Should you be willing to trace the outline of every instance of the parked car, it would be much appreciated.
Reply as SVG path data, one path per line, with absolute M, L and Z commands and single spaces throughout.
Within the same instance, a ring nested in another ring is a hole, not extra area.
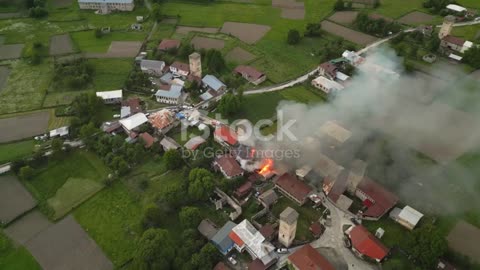
M 237 261 L 232 257 L 228 257 L 228 261 L 231 263 L 233 264 L 231 265 L 236 265 L 237 263 Z
M 288 253 L 288 249 L 286 248 L 279 248 L 275 251 L 280 254 L 284 254 Z

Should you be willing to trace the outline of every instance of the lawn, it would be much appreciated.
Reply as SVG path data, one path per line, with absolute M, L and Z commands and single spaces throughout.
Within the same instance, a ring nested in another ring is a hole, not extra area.
M 84 203 L 74 211 L 74 216 L 79 223 L 103 250 L 116 267 L 120 267 L 131 259 L 136 249 L 136 241 L 140 234 L 141 207 L 133 198 L 124 184 L 120 182 L 116 182 L 112 187 L 106 188 Z
M 424 11 L 422 5 L 425 0 L 385 0 L 381 2 L 381 6 L 376 9 L 372 12 L 378 13 L 384 15 L 393 19 L 397 19 L 415 10 Z
M 5 144 L 0 144 L 0 164 L 1 164 L 22 158 L 32 154 L 35 146 L 35 141 L 33 140 L 25 140 L 27 141 L 23 141 Z
M 41 270 L 40 266 L 29 252 L 25 248 L 20 246 L 16 247 L 7 237 L 1 230 L 0 233 L 0 269 L 8 270 L 10 269 L 21 270 Z
M 107 52 L 110 45 L 112 41 L 143 41 L 147 34 L 143 32 L 123 31 L 114 31 L 99 38 L 96 38 L 93 30 L 89 30 L 87 31 L 80 31 L 71 33 L 72 40 L 79 49 L 83 52 L 89 52 L 100 53 Z
M 457 0 L 456 2 L 463 6 L 467 7 L 472 8 L 480 9 L 480 1 L 476 0 Z
M 468 40 L 473 41 L 480 41 L 480 25 L 472 25 L 470 26 L 454 27 L 452 33 L 454 36 L 461 37 Z
M 42 64 L 33 66 L 22 60 L 17 60 L 15 61 L 8 61 L 11 68 L 11 72 L 8 81 L 7 86 L 3 89 L 0 92 L 0 114 L 11 113 L 36 109 L 41 108 L 45 94 L 52 76 L 52 62 L 44 60 Z
M 70 117 L 59 117 L 55 116 L 55 111 L 54 109 L 50 109 L 50 116 L 48 125 L 48 129 L 50 130 L 58 128 L 65 126 L 68 126 L 70 123 Z
M 95 90 L 100 91 L 113 90 L 122 88 L 124 84 L 127 79 L 129 74 L 133 67 L 133 63 L 132 59 L 89 59 L 88 61 L 93 64 L 95 70 L 95 74 L 93 80 Z

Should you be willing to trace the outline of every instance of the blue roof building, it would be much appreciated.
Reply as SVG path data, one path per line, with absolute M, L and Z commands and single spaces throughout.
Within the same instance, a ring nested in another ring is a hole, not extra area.
M 213 90 L 218 92 L 219 91 L 225 90 L 226 86 L 226 85 L 213 75 L 206 75 L 202 80 L 203 85 Z
M 234 247 L 234 243 L 230 237 L 229 236 L 229 235 L 233 228 L 237 225 L 233 222 L 229 221 L 227 221 L 223 227 L 213 236 L 211 240 L 212 242 L 223 255 L 225 255 Z

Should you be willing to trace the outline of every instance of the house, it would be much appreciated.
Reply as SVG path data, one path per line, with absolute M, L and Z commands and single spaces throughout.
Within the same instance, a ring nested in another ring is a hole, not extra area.
M 152 147 L 155 141 L 155 138 L 153 136 L 146 132 L 139 134 L 140 139 L 143 141 L 144 145 L 145 148 L 149 148 Z
M 163 71 L 165 67 L 165 63 L 164 61 L 152 60 L 147 60 L 145 59 L 140 61 L 140 67 L 141 71 L 150 75 L 154 75 L 159 76 L 163 74 Z
M 323 184 L 323 190 L 327 197 L 330 201 L 336 204 L 342 195 L 347 189 L 348 183 L 348 179 L 349 171 L 345 169 L 340 172 L 339 176 L 335 178 L 329 176 L 325 177 Z
M 218 230 L 217 226 L 211 221 L 208 219 L 203 219 L 197 227 L 197 229 L 203 236 L 209 240 L 210 240 L 217 234 Z
M 172 49 L 177 49 L 179 48 L 181 43 L 180 40 L 170 39 L 163 39 L 158 46 L 157 49 L 161 51 L 168 51 Z
M 454 4 L 450 4 L 446 6 L 446 10 L 447 8 L 448 10 L 453 12 L 460 13 L 467 12 L 467 9 L 461 6 Z
M 119 122 L 122 126 L 125 131 L 129 134 L 140 126 L 148 121 L 147 117 L 142 113 L 138 113 L 123 119 L 119 120 Z
M 303 182 L 304 181 L 299 180 L 294 176 L 288 173 L 285 173 L 278 178 L 275 185 L 283 194 L 294 201 L 300 205 L 303 205 L 306 201 L 309 195 L 312 190 L 312 188 Z
M 246 251 L 249 253 L 253 260 L 259 259 L 263 265 L 267 267 L 275 263 L 278 258 L 275 252 L 275 248 L 272 244 L 267 241 L 265 241 L 265 237 L 246 219 L 233 228 L 229 235 L 229 237 L 233 240 L 235 249 L 240 252 Z
M 179 104 L 181 100 L 182 93 L 183 87 L 179 85 L 173 84 L 169 85 L 160 85 L 159 88 L 155 94 L 156 100 L 156 101 L 160 103 L 171 104 Z
M 450 36 L 452 35 L 448 35 L 441 39 L 440 47 L 441 45 L 442 49 L 449 49 L 458 52 L 462 52 L 464 45 L 466 41 L 463 39 L 458 37 Z
M 392 208 L 395 206 L 398 201 L 398 197 L 377 183 L 370 179 L 365 177 L 358 185 L 355 194 L 356 197 L 363 201 L 363 203 L 368 209 L 362 214 L 365 219 L 377 220 L 379 219 Z
M 263 193 L 258 196 L 258 200 L 265 208 L 269 208 L 269 207 L 277 202 L 278 198 L 278 196 L 274 190 L 275 189 L 270 189 Z
M 195 136 L 185 143 L 184 147 L 189 150 L 195 150 L 202 144 L 206 142 L 206 141 L 203 137 L 199 136 Z
M 208 90 L 212 90 L 216 92 L 217 94 L 226 89 L 226 85 L 213 75 L 206 75 L 202 80 L 202 86 Z
M 318 153 L 317 163 L 315 165 L 313 169 L 314 172 L 318 175 L 322 177 L 328 177 L 334 180 L 335 180 L 342 171 L 344 168 L 331 159 L 325 155 L 321 153 Z
M 214 168 L 218 169 L 223 174 L 225 178 L 230 179 L 236 178 L 242 176 L 243 176 L 244 172 L 243 170 L 233 157 L 233 156 L 227 154 L 218 157 L 214 160 L 213 164 Z
M 160 132 L 167 131 L 172 127 L 175 120 L 174 114 L 170 111 L 166 109 L 163 109 L 159 111 L 149 115 L 148 120 L 153 127 L 155 128 Z
M 336 65 L 330 62 L 325 62 L 321 64 L 318 69 L 319 73 L 319 75 L 323 76 L 329 79 L 330 80 L 335 80 L 338 69 Z
M 181 147 L 180 146 L 180 145 L 173 139 L 167 136 L 165 136 L 160 142 L 160 144 L 164 150 L 164 151 L 175 150 Z
M 121 108 L 120 117 L 123 118 L 127 117 L 132 115 L 143 111 L 143 110 L 140 103 L 141 103 L 141 100 L 138 98 L 131 98 L 127 100 L 121 102 Z
M 398 223 L 410 230 L 413 230 L 423 216 L 423 214 L 421 213 L 409 206 L 406 206 L 402 209 L 398 208 L 394 208 L 390 213 L 389 216 Z
M 234 73 L 238 74 L 251 83 L 255 85 L 258 85 L 265 81 L 267 77 L 265 73 L 261 72 L 254 68 L 250 66 L 240 65 L 241 66 L 237 66 L 234 70 Z
M 381 262 L 389 253 L 389 249 L 385 246 L 372 234 L 364 227 L 361 225 L 355 225 L 347 229 L 346 233 L 349 238 L 351 242 L 352 249 L 355 253 L 361 257 L 366 257 L 373 260 L 377 262 Z
M 352 135 L 352 132 L 345 128 L 335 121 L 328 121 L 322 124 L 315 134 L 319 137 L 324 140 L 323 143 L 327 143 L 331 146 L 336 147 L 343 145 Z
M 268 224 L 263 225 L 259 230 L 260 234 L 261 232 L 262 236 L 264 236 L 267 241 L 272 241 L 276 234 L 276 231 L 272 224 L 266 223 Z
M 314 248 L 309 244 L 307 244 L 295 251 L 295 252 L 288 256 L 288 263 L 296 270 L 335 270 L 334 266 L 321 254 Z
M 347 50 L 342 53 L 342 57 L 346 59 L 350 65 L 355 66 L 356 66 L 362 63 L 365 59 L 357 54 L 356 52 Z
M 239 187 L 234 191 L 234 195 L 238 198 L 242 198 L 249 194 L 252 190 L 253 189 L 253 185 L 252 182 L 248 181 L 247 181 Z
M 111 133 L 120 132 L 122 131 L 122 127 L 120 123 L 117 121 L 113 121 L 115 122 L 106 122 L 102 123 L 101 129 L 105 132 L 107 133 Z
M 238 225 L 233 222 L 229 221 L 227 221 L 224 225 L 211 239 L 211 241 L 223 255 L 225 255 L 233 249 L 234 245 L 234 241 L 229 236 L 235 226 L 237 226 Z
M 344 89 L 343 85 L 340 84 L 332 80 L 330 80 L 323 76 L 320 76 L 311 81 L 311 85 L 320 90 L 328 95 Z
M 214 132 L 214 140 L 221 144 L 226 144 L 232 146 L 236 144 L 237 144 L 237 137 L 234 131 L 229 128 L 228 126 L 222 124 L 218 126 L 217 126 Z
M 186 77 L 189 73 L 190 72 L 188 64 L 177 61 L 175 61 L 169 68 L 171 72 L 175 75 Z
M 114 90 L 112 91 L 108 91 L 96 92 L 96 96 L 101 98 L 105 104 L 112 104 L 119 103 L 121 102 L 123 97 L 122 90 Z
M 101 14 L 106 14 L 111 12 L 112 11 L 132 11 L 134 8 L 134 0 L 78 0 L 80 10 L 81 9 L 90 9 L 99 10 Z
M 68 126 L 64 126 L 59 128 L 51 130 L 49 133 L 49 137 L 52 138 L 59 136 L 59 137 L 63 137 L 68 136 L 69 132 L 69 128 Z

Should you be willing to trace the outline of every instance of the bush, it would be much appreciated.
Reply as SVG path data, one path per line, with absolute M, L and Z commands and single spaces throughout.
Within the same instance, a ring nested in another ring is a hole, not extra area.
M 287 42 L 288 44 L 293 45 L 298 44 L 300 41 L 300 35 L 299 31 L 294 29 L 290 29 L 287 36 Z
M 28 180 L 32 179 L 33 175 L 34 175 L 34 171 L 31 167 L 27 165 L 28 166 L 23 166 L 19 171 L 19 177 L 24 180 Z

